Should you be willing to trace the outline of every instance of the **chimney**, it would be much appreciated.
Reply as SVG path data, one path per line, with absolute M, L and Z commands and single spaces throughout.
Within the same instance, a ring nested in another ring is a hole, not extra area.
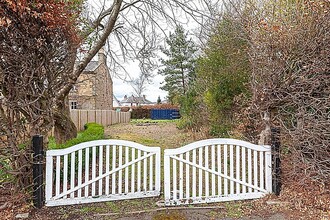
M 99 64 L 103 63 L 106 64 L 106 55 L 104 49 L 104 47 L 103 47 L 99 50 L 98 55 L 98 62 Z

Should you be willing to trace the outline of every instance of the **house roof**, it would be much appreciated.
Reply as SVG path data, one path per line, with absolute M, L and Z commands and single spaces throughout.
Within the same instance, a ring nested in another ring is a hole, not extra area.
M 148 100 L 144 97 L 136 97 L 132 95 L 132 96 L 124 98 L 120 103 L 132 103 L 147 104 L 152 104 L 154 103 Z
M 113 97 L 113 102 L 116 103 L 119 107 L 121 104 L 119 103 L 121 103 L 114 94 Z M 115 105 L 114 107 L 116 107 Z
M 95 71 L 98 67 L 100 65 L 98 61 L 90 61 L 86 67 L 85 66 L 84 72 L 91 72 Z M 79 63 L 80 62 L 76 62 L 75 65 L 78 65 Z

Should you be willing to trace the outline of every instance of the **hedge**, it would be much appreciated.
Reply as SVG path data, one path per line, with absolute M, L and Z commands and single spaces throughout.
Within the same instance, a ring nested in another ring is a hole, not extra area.
M 85 130 L 80 132 L 79 132 L 76 138 L 70 140 L 63 144 L 57 144 L 56 145 L 55 140 L 53 137 L 49 139 L 49 144 L 48 149 L 62 149 L 70 147 L 75 145 L 81 143 L 94 140 L 99 140 L 104 138 L 104 128 L 102 125 L 95 123 L 88 123 L 84 126 Z

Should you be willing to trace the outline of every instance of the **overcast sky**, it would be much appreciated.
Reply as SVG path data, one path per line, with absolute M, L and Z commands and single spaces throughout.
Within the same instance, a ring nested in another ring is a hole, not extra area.
M 162 101 L 167 97 L 167 92 L 158 88 L 162 85 L 159 84 L 163 81 L 164 81 L 164 77 L 160 75 L 157 74 L 157 69 L 154 73 L 155 77 L 151 78 L 151 82 L 148 84 L 146 84 L 146 91 L 143 93 L 149 101 L 156 102 L 158 97 L 159 95 Z M 131 85 L 118 77 L 117 74 L 113 74 L 112 78 L 113 80 L 113 88 L 114 94 L 118 100 L 122 100 L 125 95 L 129 96 L 133 94 L 134 94 L 134 90 Z M 135 78 L 139 76 L 140 70 L 138 64 L 138 62 L 131 62 L 124 65 L 127 72 L 132 78 Z
M 149 101 L 156 102 L 159 95 L 162 100 L 166 99 L 167 95 L 168 95 L 166 91 L 159 89 L 159 88 L 164 80 L 163 76 L 157 74 L 157 69 L 152 73 L 154 73 L 154 77 L 150 79 L 150 83 L 145 85 L 146 89 L 143 93 Z M 125 95 L 131 96 L 130 95 L 134 94 L 134 90 L 131 85 L 123 80 L 125 74 L 121 72 L 112 72 L 111 67 L 110 70 L 113 82 L 113 90 L 114 94 L 118 100 L 122 100 Z M 120 63 L 125 69 L 128 75 L 129 74 L 131 79 L 137 78 L 141 72 L 139 67 L 139 63 L 130 61 L 126 63 Z M 190 18 L 184 16 L 180 16 L 176 18 L 181 20 L 181 22 L 187 25 L 183 25 L 184 29 L 191 34 L 193 29 L 197 29 L 197 23 Z M 88 0 L 89 4 L 96 8 L 101 8 L 102 3 L 110 4 L 111 1 L 107 1 L 101 0 L 101 3 L 96 3 L 99 1 L 92 0 Z M 173 33 L 173 28 L 167 28 L 169 27 L 165 22 L 161 25 L 167 35 L 171 31 L 165 31 L 170 29 Z M 162 21 L 157 21 L 161 24 Z M 161 55 L 160 51 L 158 55 Z

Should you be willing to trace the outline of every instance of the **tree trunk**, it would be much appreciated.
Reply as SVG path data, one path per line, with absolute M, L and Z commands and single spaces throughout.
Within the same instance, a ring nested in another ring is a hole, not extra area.
M 55 139 L 57 144 L 61 144 L 77 136 L 77 129 L 70 116 L 70 111 L 67 98 L 64 99 L 57 104 L 57 108 L 54 114 L 55 125 L 53 126 L 55 127 L 54 132 Z

